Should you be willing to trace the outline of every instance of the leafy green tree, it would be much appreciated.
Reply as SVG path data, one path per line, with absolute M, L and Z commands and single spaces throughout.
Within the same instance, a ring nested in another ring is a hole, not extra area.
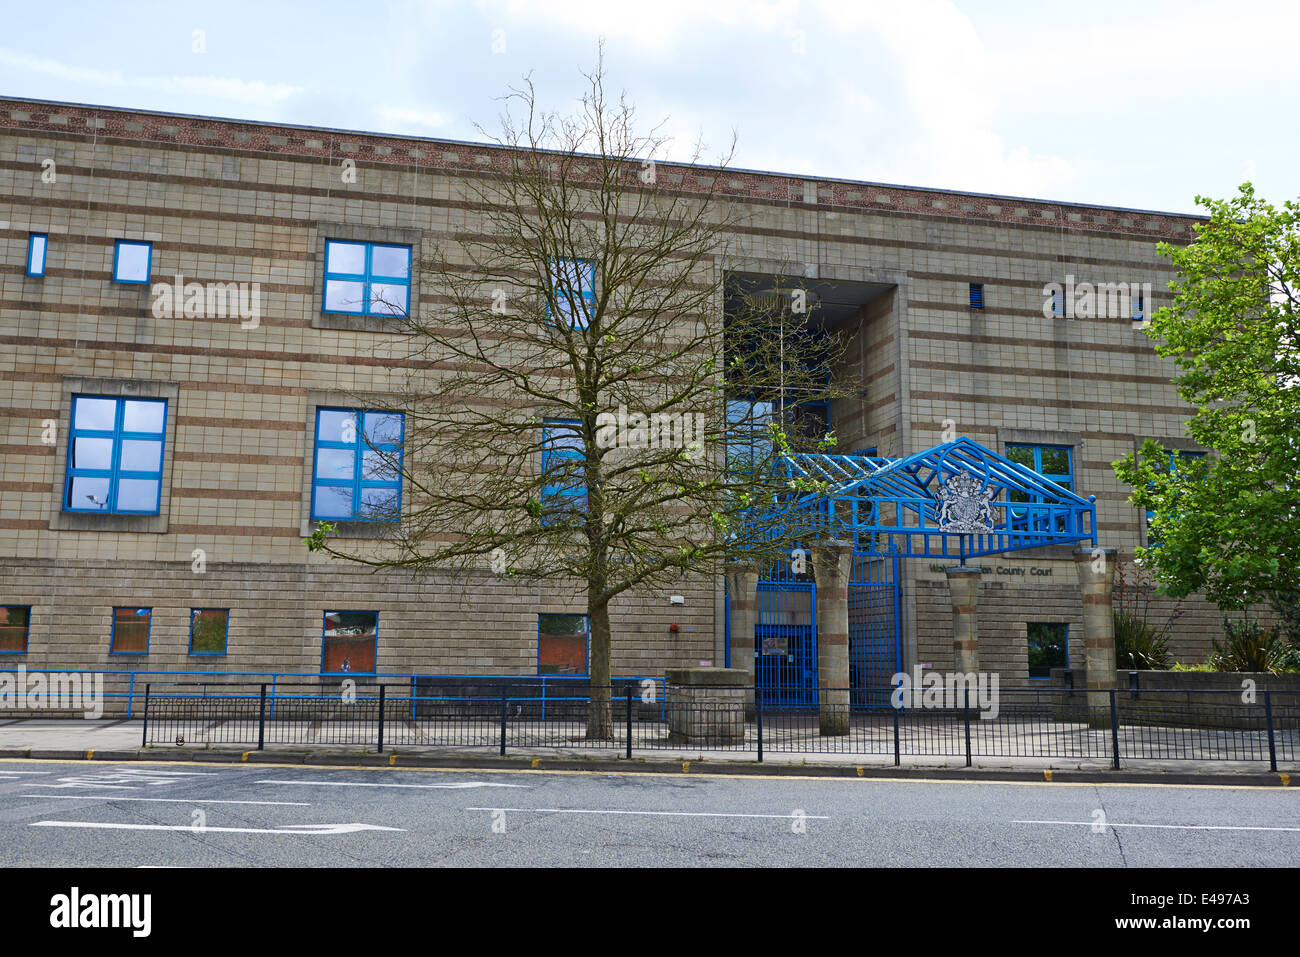
M 1202 591 L 1222 608 L 1237 608 L 1295 588 L 1300 576 L 1300 297 L 1300 204 L 1288 201 L 1279 209 L 1258 198 L 1249 182 L 1230 200 L 1196 199 L 1211 215 L 1185 248 L 1162 243 L 1158 248 L 1177 268 L 1173 305 L 1156 311 L 1147 330 L 1161 356 L 1173 358 L 1182 373 L 1174 378 L 1180 396 L 1198 409 L 1187 425 L 1188 435 L 1213 453 L 1201 459 L 1175 458 L 1154 440 L 1114 464 L 1117 477 L 1134 488 L 1130 502 L 1154 513 L 1152 545 L 1140 550 L 1141 559 L 1173 596 Z

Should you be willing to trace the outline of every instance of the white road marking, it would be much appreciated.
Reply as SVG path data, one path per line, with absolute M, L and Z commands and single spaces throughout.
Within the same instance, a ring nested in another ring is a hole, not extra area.
M 17 797 L 24 797 L 48 799 L 91 800 L 104 800 L 118 802 L 149 802 L 166 803 L 254 805 L 311 807 L 310 803 L 300 802 L 253 801 L 194 798 L 173 798 L 169 799 L 119 796 L 120 795 L 62 795 L 40 794 L 18 794 Z
M 22 771 L 0 770 L 0 774 L 7 775 L 46 775 L 52 773 L 48 771 Z
M 60 778 L 61 784 L 32 784 L 36 786 L 46 788 L 72 788 L 77 787 L 103 789 L 137 789 L 141 785 L 165 785 L 183 783 L 190 778 L 200 776 L 216 776 L 211 772 L 194 772 L 157 769 L 131 768 L 115 771 L 109 770 L 71 775 Z
M 801 814 L 760 814 L 705 812 L 651 811 L 602 809 L 506 808 L 470 807 L 465 811 L 502 811 L 536 813 L 617 815 L 741 818 L 777 819 L 784 820 L 800 819 L 805 820 L 829 820 L 828 816 Z
M 269 779 L 253 782 L 260 784 L 287 785 L 302 785 L 336 787 L 362 787 L 416 789 L 461 789 L 484 788 L 522 788 L 527 789 L 532 786 L 490 782 L 460 782 L 441 784 L 411 784 L 389 783 L 348 782 L 301 780 L 274 780 Z
M 199 833 L 213 832 L 312 836 L 341 834 L 363 831 L 404 831 L 404 829 L 359 823 L 343 824 L 311 824 L 285 825 L 278 828 L 249 828 L 183 825 L 168 825 L 104 822 L 64 821 L 33 821 L 30 826 L 103 829 L 173 831 Z
M 1212 830 L 1245 831 L 1267 831 L 1300 832 L 1300 827 L 1237 826 L 1231 825 L 1188 825 L 1104 822 L 1098 821 L 1062 821 L 1040 820 L 1017 820 L 1009 823 L 1018 824 L 1059 825 L 1080 826 L 1146 828 L 1155 829 Z

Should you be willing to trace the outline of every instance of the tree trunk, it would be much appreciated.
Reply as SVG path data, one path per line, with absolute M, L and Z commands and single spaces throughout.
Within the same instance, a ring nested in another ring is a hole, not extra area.
M 611 664 L 610 660 L 611 638 L 608 603 L 596 605 L 589 598 L 588 613 L 591 645 L 590 654 L 590 698 L 587 729 L 587 739 L 608 740 L 613 739 L 613 731 L 611 707 Z

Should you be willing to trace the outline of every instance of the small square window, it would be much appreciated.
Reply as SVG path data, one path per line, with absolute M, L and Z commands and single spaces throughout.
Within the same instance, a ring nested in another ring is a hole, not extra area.
M 374 674 L 376 669 L 377 620 L 379 614 L 375 611 L 325 611 L 324 616 L 322 661 L 321 674 L 344 674 L 349 673 Z
M 538 633 L 538 675 L 577 675 L 584 676 L 588 674 L 588 635 L 587 616 L 571 614 L 540 614 Z
M 151 271 L 152 243 L 118 240 L 115 245 L 113 281 L 118 283 L 133 284 L 149 284 Z
M 29 237 L 29 244 L 27 262 L 26 275 L 33 277 L 43 277 L 45 272 L 48 243 L 47 234 L 33 233 Z
M 191 609 L 190 655 L 226 655 L 229 613 L 229 609 Z
M 148 653 L 151 623 L 151 608 L 128 607 L 114 607 L 110 648 L 110 654 L 137 654 L 144 655 Z
M 27 651 L 30 621 L 30 606 L 12 605 L 2 605 L 0 609 L 0 653 L 23 653 Z
M 971 283 L 969 286 L 969 300 L 970 308 L 977 309 L 984 309 L 984 289 L 983 284 Z
M 1068 623 L 1053 623 L 1029 622 L 1027 627 L 1028 675 L 1032 679 L 1049 679 L 1051 668 L 1068 668 Z

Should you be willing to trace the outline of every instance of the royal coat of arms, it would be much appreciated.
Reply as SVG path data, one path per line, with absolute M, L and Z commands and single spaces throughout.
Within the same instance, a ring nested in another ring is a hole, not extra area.
M 959 472 L 952 475 L 938 488 L 937 497 L 941 504 L 939 519 L 940 528 L 945 531 L 963 533 L 983 533 L 992 531 L 994 522 L 991 501 L 996 492 L 994 488 L 984 486 L 976 477 L 967 472 Z

